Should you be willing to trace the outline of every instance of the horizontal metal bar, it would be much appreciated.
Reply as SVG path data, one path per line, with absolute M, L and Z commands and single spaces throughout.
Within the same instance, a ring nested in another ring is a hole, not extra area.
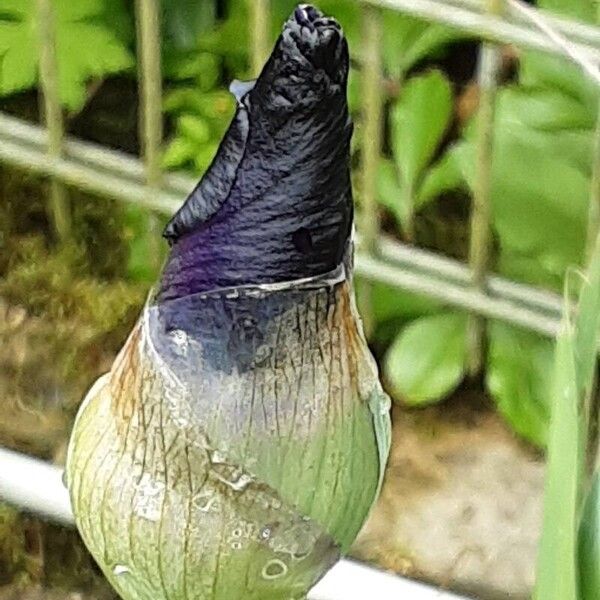
M 379 255 L 376 259 L 359 252 L 357 259 L 357 271 L 366 277 L 418 293 L 429 294 L 443 302 L 553 336 L 558 328 L 562 304 L 559 296 L 532 287 L 514 283 L 495 276 L 489 277 L 487 293 L 477 293 L 470 289 L 471 277 L 467 266 L 427 251 L 405 246 L 384 237 L 378 245 Z M 155 191 L 149 190 L 144 181 L 144 170 L 139 160 L 120 152 L 105 149 L 95 144 L 69 139 L 65 140 L 65 156 L 57 159 L 49 158 L 45 152 L 45 136 L 43 128 L 0 114 L 0 161 L 43 175 L 51 175 L 87 191 L 129 202 L 170 215 L 178 208 L 195 183 L 193 178 L 178 175 L 165 177 L 163 188 Z
M 63 469 L 26 455 L 9 450 L 0 447 L 0 499 L 33 513 L 66 525 L 73 525 L 73 516 L 67 490 L 63 482 Z M 363 600 L 369 597 L 373 597 L 379 600 L 395 600 L 399 598 L 409 598 L 413 600 L 462 600 L 459 596 L 440 590 L 366 566 L 350 560 L 342 559 L 309 594 L 310 600 Z
M 438 589 L 389 573 L 384 572 L 354 561 L 341 559 L 332 569 L 313 589 L 309 594 L 309 600 L 364 600 L 370 598 L 381 600 L 461 600 L 461 597 L 446 591 Z
M 68 525 L 73 525 L 73 517 L 68 492 L 62 480 L 63 470 L 58 467 L 20 453 L 5 449 L 0 447 L 0 499 L 21 508 L 25 511 L 40 515 L 53 521 Z
M 560 323 L 559 319 L 536 312 L 528 308 L 504 299 L 492 297 L 478 290 L 438 280 L 428 275 L 414 271 L 403 270 L 365 254 L 358 254 L 356 260 L 356 273 L 370 280 L 378 281 L 438 300 L 451 306 L 467 310 L 486 317 L 499 320 L 552 337 L 558 333 Z
M 400 268 L 406 269 L 418 267 L 434 276 L 459 285 L 469 285 L 472 277 L 470 269 L 464 264 L 458 261 L 427 250 L 419 249 L 399 243 L 384 236 L 379 243 L 379 251 L 382 258 Z M 526 306 L 533 311 L 543 313 L 558 319 L 562 317 L 562 296 L 552 292 L 529 285 L 517 283 L 495 275 L 489 275 L 487 279 L 487 290 L 490 295 L 506 300 L 517 302 Z
M 467 1 L 459 2 L 432 0 L 362 0 L 363 3 L 390 9 L 419 18 L 448 25 L 477 37 L 501 43 L 512 43 L 521 47 L 544 51 L 569 58 L 566 53 L 544 34 L 534 29 L 523 20 L 485 14 L 482 2 Z M 600 62 L 600 52 L 597 29 L 581 26 L 574 27 L 565 20 L 554 17 L 551 24 L 555 27 L 560 23 L 560 29 L 580 54 L 596 64 Z
M 105 170 L 124 178 L 140 184 L 145 184 L 145 167 L 139 158 L 117 150 L 107 148 L 94 143 L 82 141 L 72 137 L 66 137 L 64 144 L 64 155 L 82 165 L 101 170 Z M 15 142 L 42 152 L 47 148 L 48 134 L 46 129 L 26 121 L 0 112 L 0 141 Z M 194 187 L 196 180 L 188 175 L 181 173 L 170 173 L 165 175 L 163 183 L 165 191 L 178 195 L 181 201 Z
M 600 72 L 597 64 L 589 60 L 587 56 L 581 52 L 579 46 L 575 44 L 561 33 L 540 14 L 536 9 L 531 7 L 522 0 L 506 0 L 507 3 L 514 12 L 529 20 L 533 26 L 555 44 L 573 63 L 577 64 L 590 79 L 600 86 Z
M 568 18 L 562 18 L 556 14 L 545 9 L 535 8 L 541 17 L 549 23 L 552 27 L 572 41 L 585 45 L 600 48 L 600 28 L 592 24 L 585 23 Z M 484 1 L 479 0 L 444 0 L 444 4 L 474 11 L 483 14 L 487 13 Z M 515 10 L 508 3 L 504 3 L 508 11 L 504 16 L 505 20 L 530 28 L 532 23 Z
M 143 184 L 121 177 L 106 170 L 98 170 L 67 158 L 47 156 L 36 149 L 3 139 L 0 144 L 0 162 L 4 162 L 36 174 L 54 177 L 83 190 L 116 199 L 132 203 L 153 210 L 170 214 L 176 211 L 181 204 L 181 197 L 165 190 L 159 190 L 153 191 Z

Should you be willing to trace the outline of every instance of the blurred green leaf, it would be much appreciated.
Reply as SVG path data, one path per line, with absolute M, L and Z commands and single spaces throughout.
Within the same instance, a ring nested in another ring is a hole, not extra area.
M 125 238 L 128 243 L 129 255 L 127 265 L 127 274 L 129 279 L 140 282 L 151 283 L 155 281 L 158 274 L 155 265 L 157 260 L 149 255 L 148 217 L 149 217 L 147 210 L 130 204 L 126 204 L 124 212 L 125 232 Z
M 587 223 L 594 132 L 598 109 L 598 92 L 580 71 L 565 60 L 540 53 L 527 52 L 521 57 L 518 82 L 502 89 L 498 94 L 494 135 L 492 195 L 493 224 L 499 243 L 498 269 L 503 275 L 533 283 L 561 288 L 567 268 L 582 263 Z M 476 124 L 473 119 L 465 129 L 463 139 L 451 149 L 469 186 L 473 190 L 476 171 Z
M 587 402 L 592 391 L 600 339 L 600 232 L 599 232 L 594 253 L 582 281 L 582 286 L 579 296 L 578 310 L 575 318 L 576 322 L 576 363 L 578 375 L 577 383 L 581 397 Z
M 380 162 L 377 185 L 377 193 L 379 202 L 391 211 L 401 228 L 407 227 L 415 210 L 431 199 L 447 185 L 451 185 L 450 160 L 437 165 L 434 174 L 427 179 L 426 170 L 435 154 L 452 119 L 453 109 L 452 91 L 449 81 L 439 71 L 431 71 L 422 75 L 414 77 L 407 82 L 400 97 L 391 109 L 391 141 L 394 160 L 385 159 Z M 422 194 L 420 190 L 421 181 L 425 176 L 428 186 Z M 459 181 L 461 172 L 457 167 L 454 179 Z
M 550 415 L 549 397 L 551 389 L 547 374 L 551 372 L 553 361 L 553 346 L 551 341 L 540 336 L 514 328 L 499 322 L 493 322 L 489 328 L 489 348 L 486 375 L 486 386 L 493 397 L 499 411 L 517 433 L 539 446 L 545 446 Z
M 575 542 L 580 470 L 581 463 L 580 448 L 581 440 L 579 402 L 576 379 L 574 330 L 569 320 L 565 318 L 563 329 L 557 340 L 555 357 L 552 414 L 548 440 L 547 467 L 545 491 L 543 529 L 538 556 L 537 577 L 534 598 L 538 600 L 577 600 L 577 589 L 575 569 Z
M 421 175 L 433 157 L 444 135 L 452 117 L 453 107 L 452 89 L 449 82 L 441 72 L 435 70 L 410 79 L 406 84 L 400 97 L 391 110 L 391 134 L 394 159 L 398 166 L 403 185 L 409 190 L 416 190 Z
M 177 80 L 194 80 L 192 89 L 197 92 L 205 92 L 211 90 L 218 84 L 220 76 L 220 63 L 219 58 L 212 54 L 207 52 L 200 52 L 195 49 L 193 52 L 173 52 L 164 54 L 162 66 L 163 75 L 168 79 Z
M 496 148 L 492 193 L 494 226 L 499 235 L 502 246 L 519 252 L 536 254 L 549 270 L 563 274 L 570 264 L 581 264 L 583 253 L 589 201 L 589 182 L 585 174 L 565 161 L 541 154 L 532 159 L 529 148 L 516 144 L 499 144 Z
M 86 85 L 90 79 L 126 70 L 133 66 L 134 59 L 106 18 L 108 0 L 55 0 L 56 17 L 57 57 L 60 68 L 58 73 L 60 98 L 63 105 L 72 110 L 79 110 L 86 101 Z M 35 0 L 3 0 L 0 12 L 0 54 L 3 58 L 0 64 L 0 96 L 27 89 L 36 85 L 38 77 L 38 24 Z M 115 20 L 124 19 L 126 13 L 121 2 L 110 0 L 110 8 Z
M 466 316 L 455 313 L 442 313 L 417 319 L 404 328 L 390 347 L 384 361 L 384 374 L 393 396 L 415 406 L 424 405 L 441 400 L 457 386 L 464 377 L 465 369 L 466 339 Z
M 182 137 L 175 137 L 168 145 L 163 155 L 163 164 L 166 169 L 173 169 L 184 168 L 187 163 L 194 160 L 196 149 L 196 144 L 190 139 Z
M 598 410 L 596 404 L 591 402 L 591 398 L 597 366 L 598 341 L 600 337 L 600 232 L 596 241 L 596 246 L 582 287 L 576 321 L 576 349 L 575 358 L 577 369 L 577 381 L 579 393 L 584 407 L 584 420 L 583 427 L 587 433 L 590 428 L 589 421 L 592 417 L 592 410 Z M 583 516 L 579 526 L 578 557 L 578 579 L 580 586 L 580 600 L 596 600 L 600 587 L 600 507 L 599 500 L 600 472 L 597 468 L 591 487 L 584 505 Z M 581 454 L 585 449 L 585 438 L 581 445 Z
M 448 151 L 441 158 L 426 171 L 417 193 L 415 207 L 420 208 L 437 198 L 444 193 L 460 189 L 464 187 L 464 183 L 460 166 L 455 153 Z
M 170 140 L 163 158 L 163 164 L 168 168 L 187 169 L 199 174 L 203 173 L 209 165 L 216 152 L 220 141 L 231 119 L 235 102 L 233 97 L 228 91 L 215 89 L 205 92 L 185 85 L 171 90 L 166 96 L 164 104 L 166 112 L 174 116 L 176 125 L 176 135 Z
M 515 119 L 524 126 L 541 131 L 556 132 L 563 130 L 592 129 L 595 123 L 595 114 L 578 98 L 568 95 L 556 88 L 533 88 L 514 87 L 503 90 L 501 101 L 504 105 L 499 108 L 508 112 L 510 117 Z
M 546 151 L 532 148 L 526 139 L 526 134 L 514 135 L 509 123 L 514 113 L 504 110 L 499 112 L 496 130 L 492 175 L 492 207 L 493 225 L 500 242 L 501 261 L 505 267 L 511 268 L 507 261 L 512 256 L 535 258 L 539 269 L 545 273 L 544 278 L 562 278 L 570 265 L 582 263 L 589 202 L 589 177 L 565 156 L 559 156 L 550 150 Z M 464 141 L 458 144 L 453 151 L 466 181 L 473 190 L 476 170 L 474 135 L 469 131 Z M 552 145 L 552 135 L 546 137 L 548 144 Z
M 198 50 L 208 52 L 223 58 L 226 66 L 229 70 L 232 77 L 243 78 L 249 77 L 249 50 L 250 46 L 249 29 L 249 20 L 246 2 L 235 2 L 229 1 L 227 5 L 227 18 L 218 22 L 216 27 L 200 36 L 198 40 Z
M 506 148 L 513 144 L 517 144 L 528 149 L 532 156 L 541 155 L 558 159 L 577 168 L 585 174 L 589 175 L 591 164 L 590 157 L 593 144 L 593 128 L 580 128 L 584 122 L 593 123 L 593 113 L 586 118 L 581 111 L 581 105 L 568 98 L 556 99 L 554 90 L 540 90 L 515 86 L 504 88 L 498 92 L 494 133 L 494 153 L 499 148 Z M 448 150 L 459 154 L 465 150 L 464 145 L 469 148 L 470 165 L 461 164 L 466 179 L 472 183 L 474 174 L 473 162 L 475 157 L 476 123 L 473 118 L 466 126 L 461 140 Z M 576 112 L 575 118 L 564 113 L 572 110 Z M 533 105 L 527 106 L 529 96 L 532 100 Z M 568 126 L 569 122 L 575 123 L 574 129 Z M 541 106 L 547 102 L 555 106 Z
M 593 113 L 597 112 L 597 90 L 595 84 L 583 73 L 581 69 L 565 58 L 550 55 L 543 53 L 530 51 L 525 53 L 521 59 L 519 78 L 520 83 L 523 88 L 531 90 L 536 89 L 550 90 L 559 92 L 576 101 Z
M 214 140 L 202 146 L 197 149 L 194 159 L 194 163 L 195 169 L 198 174 L 202 174 L 210 165 L 218 149 L 218 141 Z
M 177 125 L 178 131 L 181 136 L 185 137 L 199 145 L 206 144 L 211 137 L 209 125 L 203 118 L 192 114 L 183 114 L 178 120 Z
M 421 184 L 417 190 L 413 208 L 418 210 L 439 197 L 444 193 L 465 187 L 460 164 L 454 152 L 446 152 L 441 159 L 425 171 Z M 378 167 L 377 184 L 377 194 L 378 202 L 392 213 L 401 227 L 407 220 L 411 207 L 396 166 L 393 161 L 384 158 L 380 160 Z
M 439 54 L 449 43 L 467 37 L 463 33 L 445 26 L 412 18 L 394 11 L 384 11 L 383 53 L 384 67 L 390 75 L 399 79 L 403 79 L 406 73 L 418 63 L 426 58 L 431 58 Z
M 556 269 L 552 264 L 545 265 L 543 256 L 529 254 L 511 250 L 512 249 L 506 247 L 501 249 L 500 254 L 496 263 L 496 271 L 506 277 L 513 280 L 526 282 L 537 286 L 549 288 L 560 293 L 563 286 L 564 275 L 564 271 L 560 269 Z
M 579 529 L 578 544 L 579 600 L 596 600 L 600 589 L 600 471 L 597 470 L 594 475 L 591 487 L 585 502 Z
M 441 304 L 434 300 L 421 296 L 384 284 L 376 282 L 366 282 L 362 277 L 356 277 L 357 296 L 360 296 L 360 290 L 364 284 L 370 285 L 373 316 L 376 324 L 382 324 L 394 320 L 404 320 L 434 314 L 440 310 Z
M 185 85 L 183 86 L 174 88 L 167 93 L 164 100 L 164 108 L 166 112 L 176 114 L 187 112 L 196 113 L 222 125 L 224 128 L 233 115 L 234 100 L 232 95 L 226 90 L 216 89 L 206 92 L 202 92 L 196 87 L 190 87 Z
M 352 115 L 359 114 L 362 104 L 361 83 L 360 72 L 351 64 L 348 79 L 348 88 L 347 93 L 349 110 Z M 356 121 L 355 125 L 360 128 L 360 123 Z M 356 131 L 353 137 L 353 141 L 356 136 Z
M 532 156 L 542 155 L 553 157 L 576 167 L 588 177 L 591 169 L 590 155 L 592 151 L 594 130 L 597 112 L 597 91 L 591 98 L 585 99 L 576 91 L 571 95 L 563 90 L 550 78 L 545 82 L 524 84 L 505 88 L 500 91 L 497 102 L 495 134 L 495 147 L 517 143 L 528 148 Z M 475 138 L 475 125 L 472 121 L 467 129 L 465 137 L 473 142 Z M 528 79 L 523 75 L 525 66 L 521 70 L 521 81 Z M 578 82 L 582 81 L 582 74 L 576 73 Z
M 535 598 L 539 600 L 592 600 L 597 598 L 600 567 L 596 550 L 596 542 L 598 534 L 595 495 L 598 489 L 593 486 L 589 500 L 585 504 L 585 517 L 580 525 L 579 520 L 586 483 L 586 451 L 590 434 L 590 393 L 596 373 L 598 345 L 600 329 L 600 236 L 598 236 L 596 246 L 586 274 L 582 279 L 577 309 L 571 319 L 571 307 L 567 300 L 561 332 L 558 337 L 555 357 L 553 402 L 548 449 L 548 461 L 544 502 L 544 521 L 539 553 Z M 569 297 L 569 289 L 566 285 L 565 299 Z M 577 537 L 580 545 L 577 556 Z M 582 594 L 578 595 L 578 584 Z
M 380 204 L 389 210 L 396 219 L 400 228 L 407 218 L 410 208 L 406 201 L 406 195 L 401 188 L 402 183 L 398 176 L 397 168 L 393 161 L 388 159 L 381 159 L 378 165 L 377 182 L 377 197 Z
M 174 48 L 188 50 L 194 48 L 198 35 L 214 25 L 216 14 L 216 0 L 204 0 L 200 2 L 196 0 L 161 0 L 162 16 L 162 30 L 167 43 L 173 44 Z
M 562 13 L 570 16 L 574 18 L 595 23 L 597 20 L 597 3 L 593 0 L 538 0 L 537 4 L 539 8 L 543 8 L 548 10 Z

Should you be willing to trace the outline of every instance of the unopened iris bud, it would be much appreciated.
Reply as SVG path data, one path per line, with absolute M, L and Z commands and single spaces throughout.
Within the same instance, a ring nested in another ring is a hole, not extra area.
M 376 366 L 369 352 L 354 303 L 352 284 L 352 198 L 348 155 L 352 128 L 347 106 L 348 47 L 339 24 L 304 4 L 289 18 L 257 82 L 232 86 L 237 101 L 237 112 L 210 168 L 164 231 L 172 248 L 159 282 L 110 372 L 99 379 L 85 398 L 73 429 L 67 464 L 68 484 L 79 531 L 106 576 L 124 600 L 300 600 L 350 546 L 376 498 L 389 448 L 389 401 L 379 386 Z

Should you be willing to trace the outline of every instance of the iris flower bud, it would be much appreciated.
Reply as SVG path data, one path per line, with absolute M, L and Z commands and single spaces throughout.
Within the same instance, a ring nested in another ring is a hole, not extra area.
M 349 147 L 352 128 L 347 106 L 348 47 L 339 24 L 306 4 L 293 12 L 257 82 L 233 84 L 238 110 L 211 166 L 164 232 L 172 248 L 159 282 L 113 366 L 88 392 L 76 420 L 68 452 L 67 480 L 79 532 L 107 577 L 124 600 L 299 600 L 350 547 L 378 494 L 389 449 L 389 400 L 382 391 L 355 306 L 352 285 L 352 199 L 349 164 Z

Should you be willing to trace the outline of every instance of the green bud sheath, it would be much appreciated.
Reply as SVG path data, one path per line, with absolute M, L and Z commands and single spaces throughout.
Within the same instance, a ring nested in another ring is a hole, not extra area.
M 352 243 L 348 240 L 351 199 L 349 184 L 339 193 L 341 211 L 330 218 L 312 210 L 327 211 L 338 177 L 347 178 L 347 163 L 328 180 L 323 173 L 302 175 L 298 199 L 291 192 L 268 208 L 269 220 L 278 226 L 261 232 L 255 248 L 274 249 L 268 266 L 261 266 L 260 255 L 252 264 L 257 274 L 244 282 L 234 268 L 216 269 L 229 254 L 234 265 L 240 222 L 250 223 L 261 202 L 247 202 L 235 186 L 241 180 L 246 195 L 258 167 L 243 163 L 253 140 L 252 117 L 249 130 L 224 141 L 213 166 L 213 176 L 227 150 L 239 160 L 233 167 L 228 162 L 222 178 L 233 178 L 220 197 L 206 177 L 166 231 L 174 247 L 158 291 L 154 292 L 111 370 L 97 381 L 82 404 L 69 444 L 67 479 L 79 532 L 103 571 L 124 600 L 300 600 L 349 547 L 363 523 L 379 491 L 390 442 L 389 399 L 383 394 L 355 309 L 351 275 Z M 298 8 L 284 32 L 308 36 L 318 50 L 320 27 L 337 29 L 335 22 L 307 6 Z M 286 246 L 287 224 L 295 220 L 308 219 L 288 237 L 305 253 L 306 277 L 297 276 L 304 263 L 281 255 Z M 246 91 L 237 121 L 244 121 L 250 101 L 258 102 L 254 90 Z M 311 57 L 325 70 L 337 66 L 323 53 Z M 229 234 L 215 233 L 212 247 L 207 241 L 215 227 L 230 227 Z M 264 174 L 255 178 L 262 190 L 254 198 L 266 198 Z M 301 214 L 290 221 L 286 201 Z M 330 239 L 339 239 L 341 253 L 332 252 Z M 324 200 L 306 189 L 327 189 Z M 338 146 L 350 140 L 336 135 Z M 211 251 L 201 255 L 194 251 L 199 247 Z M 209 236 L 202 245 L 196 235 Z M 275 214 L 283 205 L 285 218 Z M 303 210 L 302 198 L 312 199 Z M 301 49 L 302 36 L 293 42 Z

